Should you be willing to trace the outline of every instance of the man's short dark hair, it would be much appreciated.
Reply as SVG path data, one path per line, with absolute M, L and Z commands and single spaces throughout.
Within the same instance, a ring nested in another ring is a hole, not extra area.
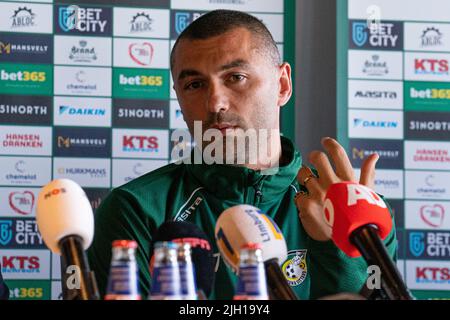
M 191 23 L 179 36 L 171 52 L 170 61 L 172 69 L 174 62 L 174 53 L 178 43 L 181 39 L 198 40 L 202 40 L 221 35 L 236 28 L 242 27 L 248 30 L 258 38 L 261 49 L 272 60 L 275 65 L 279 65 L 281 61 L 280 55 L 274 39 L 264 23 L 257 18 L 244 12 L 220 9 L 208 12 Z

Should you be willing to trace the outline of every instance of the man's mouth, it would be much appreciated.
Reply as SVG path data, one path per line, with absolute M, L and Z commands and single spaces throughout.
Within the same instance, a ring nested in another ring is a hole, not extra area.
M 220 132 L 221 130 L 222 135 L 225 135 L 228 129 L 230 133 L 232 131 L 238 127 L 234 125 L 229 123 L 221 123 L 219 124 L 215 124 L 210 127 L 210 128 L 219 130 Z

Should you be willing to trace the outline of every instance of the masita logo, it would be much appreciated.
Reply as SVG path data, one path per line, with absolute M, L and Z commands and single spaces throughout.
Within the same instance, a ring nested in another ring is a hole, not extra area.
M 0 104 L 0 123 L 6 124 L 10 124 L 12 123 L 22 125 L 38 124 L 41 125 L 51 125 L 52 121 L 52 112 L 53 114 L 52 100 L 50 97 L 36 96 L 8 95 L 3 95 Z
M 83 187 L 106 188 L 110 188 L 110 159 L 103 159 L 71 158 L 54 158 L 53 167 L 53 174 L 55 178 L 63 178 L 72 179 Z
M 81 157 L 88 155 L 91 157 L 111 157 L 111 141 L 110 137 L 111 133 L 109 128 L 80 128 L 56 127 L 53 135 L 55 140 L 54 143 L 55 147 L 54 154 L 55 156 L 70 157 Z
M 169 39 L 169 10 L 161 9 L 137 8 L 128 8 L 114 7 L 114 36 L 119 36 L 137 38 L 144 38 L 148 39 L 153 38 L 160 38 Z M 149 3 L 145 3 L 146 7 Z
M 401 110 L 403 107 L 403 83 L 400 81 L 379 81 L 357 80 L 349 80 L 348 85 L 348 90 L 349 108 L 381 109 L 394 109 Z
M 111 124 L 111 99 L 107 98 L 89 98 L 67 97 L 55 97 L 54 100 L 55 107 L 54 122 L 55 125 L 72 126 L 104 127 L 109 127 Z
M 132 69 L 114 68 L 113 72 L 114 92 L 114 96 L 118 98 L 134 98 L 137 96 L 150 99 L 169 99 L 169 71 L 167 70 L 154 69 L 150 70 L 140 69 Z
M 402 50 L 403 38 L 402 36 L 403 26 L 402 22 L 392 22 L 382 21 L 369 25 L 368 27 L 367 20 L 354 20 L 349 23 L 350 29 L 350 47 L 353 48 L 376 49 L 395 50 Z
M 105 7 L 90 7 L 74 5 L 68 6 L 57 6 L 55 9 L 54 21 L 57 33 L 86 34 L 108 36 L 112 36 L 112 28 L 111 24 L 112 18 L 112 9 Z
M 0 248 L 17 249 L 45 249 L 46 247 L 40 234 L 38 230 L 37 224 L 35 219 L 23 218 L 11 218 L 9 219 L 0 219 Z
M 450 83 L 442 82 L 405 82 L 405 110 L 410 111 L 441 111 L 446 112 L 450 111 Z
M 450 163 L 450 142 L 422 141 L 405 141 L 405 169 L 420 169 L 443 170 L 448 170 Z
M 41 35 L 38 37 L 25 34 L 18 35 L 14 34 L 0 34 L 0 61 L 5 62 L 28 62 L 52 64 L 53 62 L 53 37 L 50 35 Z
M 168 147 L 169 139 L 167 130 L 132 130 L 128 129 L 124 130 L 120 129 L 113 129 L 113 157 L 136 158 L 150 158 L 163 159 L 168 158 Z
M 60 49 L 55 52 L 55 64 L 64 65 L 78 65 L 101 66 L 111 66 L 111 49 L 112 42 L 110 38 L 100 37 L 86 37 L 64 36 L 55 36 L 55 46 Z
M 1 270 L 4 279 L 44 279 L 48 280 L 50 275 L 50 251 L 46 250 L 2 250 L 0 254 Z
M 51 128 L 41 127 L 0 126 L 0 150 L 2 154 L 19 155 L 44 155 L 51 156 L 51 144 L 48 139 L 51 139 Z
M 52 69 L 51 65 L 30 65 L 8 64 L 0 64 L 0 93 L 21 94 L 25 92 L 29 94 L 51 95 L 52 91 L 52 84 L 53 80 Z

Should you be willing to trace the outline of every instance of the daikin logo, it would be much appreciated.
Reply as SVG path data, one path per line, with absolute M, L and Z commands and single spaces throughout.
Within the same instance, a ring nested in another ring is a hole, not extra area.
M 373 121 L 365 120 L 360 118 L 356 118 L 355 120 L 354 118 L 354 127 L 362 127 L 366 128 L 370 127 L 375 128 L 397 128 L 398 126 L 398 122 L 392 121 Z
M 104 116 L 106 113 L 106 109 L 102 109 L 84 108 L 79 108 L 67 106 L 62 105 L 64 106 L 59 106 L 59 114 L 61 115 L 65 114 L 70 115 L 77 115 L 96 116 Z

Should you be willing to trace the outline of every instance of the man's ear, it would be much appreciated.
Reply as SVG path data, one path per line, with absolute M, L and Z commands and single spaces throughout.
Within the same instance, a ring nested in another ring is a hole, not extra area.
M 292 87 L 291 70 L 291 66 L 286 62 L 279 66 L 279 77 L 278 81 L 279 81 L 278 104 L 281 107 L 285 105 L 289 100 L 292 94 Z

